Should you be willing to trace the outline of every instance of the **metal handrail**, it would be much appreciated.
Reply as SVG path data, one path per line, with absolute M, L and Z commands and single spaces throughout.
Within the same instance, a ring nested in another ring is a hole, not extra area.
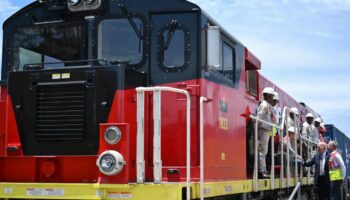
M 295 164 L 294 168 L 295 166 L 294 171 L 294 178 L 296 182 L 298 175 L 297 154 L 298 156 L 297 151 L 298 153 L 297 144 L 297 139 L 298 138 L 294 137 L 294 148 L 296 156 L 295 154 L 294 159 L 294 166 Z M 296 117 L 294 117 L 294 127 L 295 135 L 299 133 L 299 129 L 298 129 Z
M 300 134 L 300 138 L 308 142 L 309 142 L 314 145 L 317 145 L 318 143 L 307 138 L 301 135 Z
M 140 112 L 144 110 L 144 92 L 153 92 L 154 94 L 154 145 L 153 151 L 154 155 L 153 157 L 154 161 L 154 179 L 155 183 L 161 183 L 162 179 L 162 172 L 161 149 L 161 93 L 162 91 L 178 93 L 182 94 L 186 96 L 186 157 L 186 188 L 187 200 L 190 200 L 190 180 L 191 174 L 190 167 L 191 155 L 191 151 L 190 118 L 190 111 L 191 103 L 189 91 L 170 87 L 136 87 L 137 95 L 137 129 L 138 127 L 137 134 L 137 183 L 144 183 L 144 173 L 145 169 L 144 162 L 144 153 L 143 155 L 144 148 L 144 112 Z M 143 105 L 143 109 L 139 109 L 142 107 Z
M 280 132 L 282 132 L 281 139 L 281 163 L 280 180 L 280 188 L 285 188 L 284 179 L 284 152 L 283 154 L 284 145 L 283 140 L 284 134 L 284 129 L 282 129 L 283 131 Z M 282 117 L 282 121 L 281 126 L 284 127 L 285 127 L 286 120 L 287 107 L 284 107 Z M 287 119 L 288 121 L 288 118 Z
M 200 97 L 200 200 L 204 200 L 204 122 L 203 124 L 204 118 L 204 112 L 203 105 L 207 100 L 208 99 L 204 97 Z
M 300 184 L 301 186 L 300 182 L 298 182 L 293 191 L 291 195 L 288 200 L 292 200 L 294 197 L 296 193 L 300 188 Z
M 262 120 L 257 117 L 253 115 L 250 115 L 250 118 L 254 120 L 255 120 L 254 137 L 255 145 L 255 149 L 254 166 L 253 183 L 253 187 L 254 191 L 258 191 L 258 122 L 260 122 L 275 128 L 279 130 L 283 130 L 282 128 L 275 124 Z M 274 174 L 271 173 L 272 176 L 270 177 L 271 181 L 271 187 L 274 188 Z M 272 167 L 270 168 L 273 168 L 274 164 L 274 158 L 272 161 Z M 274 149 L 272 152 L 272 156 L 274 157 Z M 270 171 L 274 173 L 274 169 Z M 273 138 L 273 136 L 270 137 Z

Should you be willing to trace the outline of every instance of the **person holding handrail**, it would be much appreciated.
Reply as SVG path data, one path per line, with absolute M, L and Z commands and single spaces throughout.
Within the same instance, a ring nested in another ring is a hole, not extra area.
M 330 199 L 333 200 L 339 200 L 341 199 L 341 195 L 343 182 L 346 176 L 346 168 L 342 157 L 338 151 L 337 150 L 337 142 L 335 141 L 330 141 L 328 147 L 328 149 L 330 154 L 329 163 L 328 161 L 329 168 L 330 188 Z
M 270 178 L 270 176 L 267 171 L 266 162 L 266 156 L 268 152 L 268 147 L 270 136 L 270 134 L 272 130 L 272 126 L 268 124 L 267 123 L 272 123 L 274 118 L 272 105 L 273 103 L 273 98 L 275 93 L 274 89 L 270 87 L 267 87 L 262 91 L 264 99 L 259 106 L 257 110 L 257 118 L 264 121 L 265 122 L 259 122 L 258 125 L 258 138 L 259 142 L 258 149 L 259 162 L 258 177 L 261 178 Z
M 303 160 L 301 156 L 296 153 L 298 152 L 294 148 L 295 131 L 295 127 L 289 127 L 288 130 L 288 134 L 283 138 L 284 150 L 284 155 L 285 153 L 284 159 L 286 164 L 285 166 L 285 170 L 288 174 L 287 168 L 288 158 L 287 159 L 288 154 L 287 154 L 289 150 L 289 160 L 290 172 L 289 172 L 293 177 L 294 175 L 294 170 L 295 165 L 294 164 L 296 158 L 298 163 L 302 163 Z
M 312 159 L 304 163 L 303 162 L 303 166 L 309 167 L 315 165 L 314 183 L 317 185 L 319 200 L 328 200 L 330 199 L 330 195 L 329 191 L 330 189 L 329 168 L 328 164 L 329 160 L 329 154 L 327 151 L 327 144 L 323 142 L 319 142 L 317 146 L 317 150 L 318 150 L 317 154 L 314 155 Z

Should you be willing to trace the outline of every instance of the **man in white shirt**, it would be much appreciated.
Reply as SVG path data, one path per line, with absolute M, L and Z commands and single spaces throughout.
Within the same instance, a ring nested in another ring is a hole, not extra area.
M 303 137 L 305 137 L 315 142 L 316 143 L 318 143 L 318 132 L 316 128 L 313 123 L 313 121 L 314 117 L 312 113 L 308 113 L 306 116 L 306 122 L 303 123 L 302 129 L 302 133 Z
M 258 136 L 259 144 L 258 148 L 259 158 L 259 178 L 270 178 L 270 176 L 268 172 L 267 173 L 266 162 L 266 156 L 268 152 L 268 145 L 270 137 L 270 134 L 272 130 L 272 126 L 265 123 L 259 122 L 258 125 Z M 274 118 L 272 105 L 273 103 L 273 99 L 275 92 L 271 87 L 266 87 L 263 91 L 264 100 L 262 101 L 257 110 L 257 118 L 266 122 L 271 123 L 273 122 L 273 118 Z

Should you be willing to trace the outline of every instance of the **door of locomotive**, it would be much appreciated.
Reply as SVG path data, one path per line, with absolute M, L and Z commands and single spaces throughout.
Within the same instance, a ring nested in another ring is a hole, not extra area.
M 196 53 L 197 49 L 197 13 L 185 13 L 152 13 L 150 17 L 151 21 L 150 56 L 150 84 L 154 86 L 167 86 L 182 89 L 186 89 L 191 92 L 191 121 L 195 121 L 196 112 L 193 112 L 197 105 L 197 99 L 196 95 L 197 87 Z M 161 107 L 161 135 L 161 150 L 163 166 L 185 166 L 186 162 L 186 99 L 184 95 L 166 92 L 162 92 Z M 152 167 L 153 157 L 153 139 L 149 139 L 149 145 L 148 156 L 149 166 Z M 153 138 L 153 120 L 150 120 L 150 138 Z M 193 137 L 196 134 L 192 134 L 192 145 L 196 145 L 197 139 Z M 192 159 L 192 164 L 198 163 L 193 152 Z M 191 132 L 194 133 L 195 126 L 191 126 Z M 150 119 L 153 119 L 153 113 L 150 112 Z M 150 101 L 153 103 L 152 95 Z

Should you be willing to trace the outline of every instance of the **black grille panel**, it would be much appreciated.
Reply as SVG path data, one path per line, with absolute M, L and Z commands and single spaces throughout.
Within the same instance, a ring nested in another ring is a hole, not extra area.
M 76 83 L 60 83 L 38 84 L 37 89 L 36 115 L 35 132 L 35 138 L 38 142 L 57 141 L 80 141 L 84 140 L 85 116 L 85 82 L 78 82 Z

